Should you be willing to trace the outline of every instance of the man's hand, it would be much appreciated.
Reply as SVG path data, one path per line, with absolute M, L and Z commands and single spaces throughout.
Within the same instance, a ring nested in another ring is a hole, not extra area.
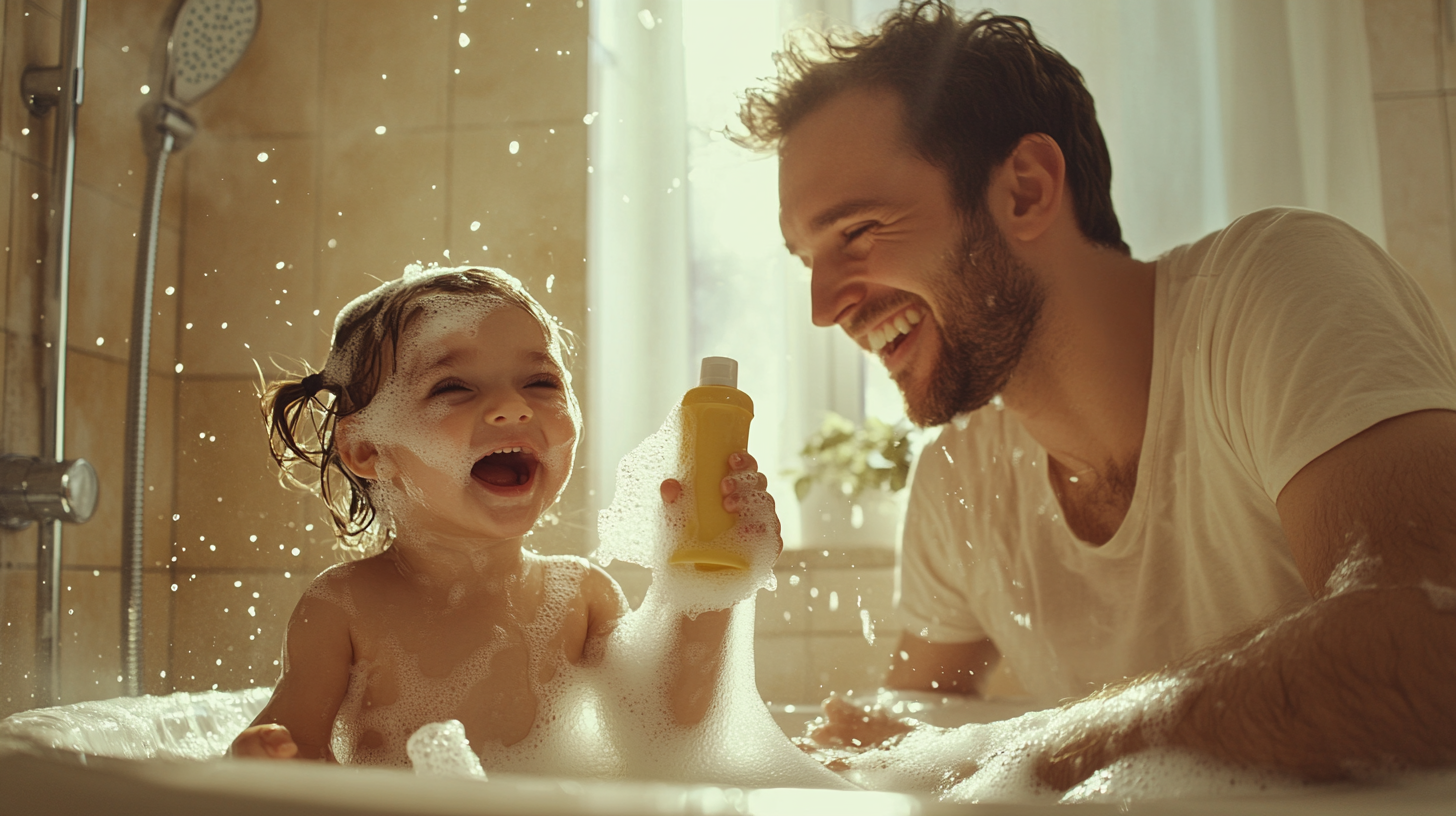
M 290 759 L 296 757 L 299 749 L 287 728 L 277 724 L 260 724 L 245 729 L 232 743 L 230 751 L 232 757 L 272 759 Z
M 917 725 L 914 721 L 892 716 L 880 705 L 857 706 L 837 694 L 832 694 L 823 704 L 823 715 L 810 723 L 805 739 L 799 743 L 801 748 L 811 751 L 815 747 L 864 749 L 878 747 L 913 730 Z

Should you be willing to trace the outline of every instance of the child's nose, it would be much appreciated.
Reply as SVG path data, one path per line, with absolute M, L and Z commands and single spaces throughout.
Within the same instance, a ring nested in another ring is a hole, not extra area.
M 533 416 L 533 412 L 525 402 L 518 398 L 511 398 L 502 401 L 488 412 L 488 422 L 493 425 L 504 425 L 528 422 Z

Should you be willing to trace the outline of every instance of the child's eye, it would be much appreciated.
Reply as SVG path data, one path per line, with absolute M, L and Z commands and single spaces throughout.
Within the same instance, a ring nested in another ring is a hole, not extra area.
M 429 396 L 432 397 L 451 392 L 468 391 L 468 387 L 464 382 L 457 379 L 447 379 L 435 385 L 431 390 Z
M 562 386 L 560 378 L 550 374 L 543 374 L 528 380 L 526 388 L 546 388 L 554 390 L 559 390 Z

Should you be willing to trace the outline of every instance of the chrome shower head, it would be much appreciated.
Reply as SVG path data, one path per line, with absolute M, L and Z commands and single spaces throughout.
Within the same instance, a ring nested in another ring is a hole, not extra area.
M 210 91 L 233 70 L 251 42 L 257 28 L 260 12 L 258 0 L 184 0 L 175 17 L 168 45 L 167 87 L 171 98 L 184 105 L 190 105 Z

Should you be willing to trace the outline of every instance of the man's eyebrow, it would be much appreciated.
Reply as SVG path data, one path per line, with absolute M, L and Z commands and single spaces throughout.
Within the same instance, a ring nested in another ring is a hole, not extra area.
M 861 198 L 841 202 L 821 211 L 810 220 L 809 225 L 811 234 L 817 233 L 843 219 L 873 209 L 884 207 L 887 203 L 883 199 L 873 198 Z M 792 254 L 795 249 L 790 242 L 786 242 L 786 246 Z

